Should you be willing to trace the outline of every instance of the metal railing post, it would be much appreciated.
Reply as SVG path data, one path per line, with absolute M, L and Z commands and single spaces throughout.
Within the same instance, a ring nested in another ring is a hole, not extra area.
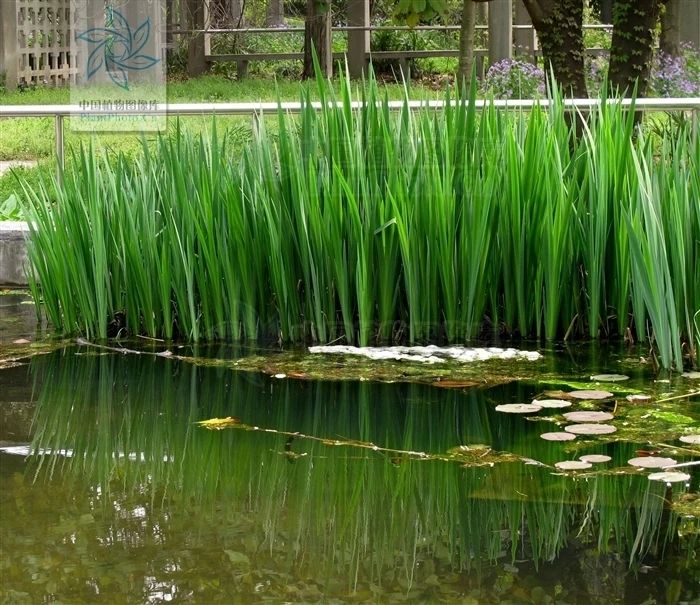
M 57 172 L 57 179 L 60 185 L 62 183 L 65 164 L 64 149 L 64 131 L 63 127 L 64 121 L 63 122 L 64 115 L 56 113 L 55 118 L 55 144 L 56 150 Z

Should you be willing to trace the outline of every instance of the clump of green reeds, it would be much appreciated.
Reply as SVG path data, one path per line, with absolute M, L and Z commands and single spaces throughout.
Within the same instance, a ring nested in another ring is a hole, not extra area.
M 320 109 L 307 102 L 301 116 L 263 116 L 243 154 L 215 131 L 198 137 L 178 130 L 134 158 L 109 157 L 81 148 L 64 180 L 27 191 L 32 225 L 30 252 L 33 287 L 50 320 L 60 331 L 104 338 L 118 328 L 148 336 L 194 340 L 274 338 L 292 342 L 343 340 L 364 345 L 377 341 L 465 341 L 479 336 L 487 324 L 501 333 L 542 338 L 622 336 L 654 340 L 662 366 L 681 368 L 684 354 L 697 362 L 693 318 L 700 307 L 700 139 L 697 119 L 657 142 L 634 134 L 634 115 L 611 99 L 592 112 L 580 137 L 565 116 L 561 99 L 527 113 L 475 107 L 474 94 L 449 98 L 445 108 L 391 111 L 372 77 L 359 88 L 360 107 L 351 107 L 353 88 L 346 78 L 337 94 L 319 79 Z

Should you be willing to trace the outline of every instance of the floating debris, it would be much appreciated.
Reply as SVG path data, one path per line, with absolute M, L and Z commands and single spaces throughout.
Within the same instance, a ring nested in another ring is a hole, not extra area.
M 607 412 L 597 411 L 576 411 L 574 412 L 564 413 L 563 416 L 568 420 L 572 422 L 579 422 L 583 423 L 592 422 L 602 422 L 614 419 L 614 415 Z
M 229 416 L 225 418 L 214 418 L 206 420 L 199 421 L 195 423 L 205 428 L 212 430 L 220 430 L 232 427 L 241 424 L 240 420 Z
M 567 461 L 563 461 L 555 463 L 555 467 L 564 470 L 581 470 L 591 468 L 592 464 L 588 462 L 577 460 L 571 460 Z
M 578 457 L 580 458 L 578 459 L 584 462 L 595 463 L 603 463 L 611 461 L 611 457 L 607 455 L 597 454 L 589 454 Z
M 532 401 L 533 404 L 538 405 L 543 408 L 564 408 L 569 407 L 573 404 L 571 402 L 561 399 L 546 399 L 538 400 L 536 399 Z
M 690 475 L 685 473 L 679 472 L 667 471 L 665 472 L 658 472 L 649 474 L 648 479 L 654 481 L 662 481 L 668 483 L 680 482 L 684 482 L 690 480 Z
M 439 388 L 443 388 L 450 389 L 468 388 L 479 385 L 479 383 L 475 381 L 463 380 L 449 380 L 437 380 L 431 383 L 431 385 Z
M 550 441 L 570 441 L 576 439 L 576 435 L 572 433 L 566 432 L 548 432 L 540 435 L 541 438 Z
M 643 457 L 638 457 L 628 460 L 628 464 L 640 468 L 663 468 L 674 465 L 678 462 L 674 459 L 665 457 L 647 456 L 641 456 Z
M 575 424 L 565 427 L 564 431 L 578 435 L 602 435 L 611 434 L 617 431 L 615 426 L 604 424 L 590 424 L 585 423 L 581 424 Z
M 450 359 L 466 363 L 496 359 L 508 360 L 513 359 L 535 361 L 541 359 L 541 354 L 535 351 L 524 351 L 512 348 L 503 349 L 498 347 L 480 348 L 423 346 L 360 347 L 341 345 L 329 345 L 308 347 L 311 354 L 325 354 L 362 356 L 375 360 L 385 360 L 412 361 L 433 364 L 434 363 L 442 363 Z
M 533 404 L 518 403 L 513 404 L 502 404 L 495 407 L 496 411 L 508 413 L 514 413 L 518 414 L 523 413 L 534 413 L 538 412 L 543 408 L 539 405 Z
M 647 402 L 652 400 L 652 397 L 650 395 L 640 394 L 633 394 L 626 396 L 626 400 L 632 403 L 642 403 Z
M 628 380 L 629 376 L 621 374 L 597 374 L 599 375 L 594 375 L 590 377 L 592 381 L 601 382 L 618 382 Z
M 682 378 L 683 377 L 694 380 L 700 380 L 700 372 L 696 371 L 691 371 L 693 372 L 686 372 L 682 374 Z
M 694 434 L 690 435 L 684 435 L 679 438 L 680 441 L 685 443 L 687 444 L 700 445 L 700 434 Z
M 576 390 L 568 393 L 569 396 L 577 399 L 588 400 L 596 400 L 605 399 L 613 397 L 613 393 L 607 391 L 597 390 Z

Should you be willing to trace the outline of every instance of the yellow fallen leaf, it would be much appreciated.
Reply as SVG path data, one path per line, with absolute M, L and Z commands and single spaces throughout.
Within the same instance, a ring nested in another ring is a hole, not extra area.
M 211 430 L 221 430 L 235 425 L 240 424 L 240 420 L 229 416 L 225 418 L 214 418 L 197 422 L 199 425 Z

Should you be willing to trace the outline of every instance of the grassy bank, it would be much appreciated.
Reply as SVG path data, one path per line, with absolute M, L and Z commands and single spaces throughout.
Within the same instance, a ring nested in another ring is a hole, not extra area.
M 51 321 L 62 331 L 104 338 L 119 329 L 155 337 L 201 340 L 271 337 L 291 342 L 344 340 L 365 345 L 377 341 L 462 341 L 493 333 L 551 339 L 580 337 L 652 339 L 664 367 L 682 367 L 684 353 L 696 358 L 693 341 L 700 301 L 700 134 L 697 123 L 688 123 L 653 142 L 641 134 L 633 138 L 633 116 L 612 102 L 590 115 L 585 135 L 576 139 L 559 104 L 527 114 L 478 109 L 465 101 L 441 111 L 389 112 L 375 83 L 370 82 L 361 93 L 369 105 L 363 110 L 307 108 L 297 121 L 282 114 L 262 120 L 244 154 L 214 130 L 206 137 L 180 130 L 133 157 L 108 161 L 88 148 L 77 155 L 62 187 L 54 183 L 32 190 L 30 212 L 34 223 L 30 251 L 35 277 L 43 286 L 33 288 Z M 335 100 L 337 92 L 320 84 L 314 94 L 323 100 Z M 349 85 L 337 94 L 342 101 L 352 100 Z

